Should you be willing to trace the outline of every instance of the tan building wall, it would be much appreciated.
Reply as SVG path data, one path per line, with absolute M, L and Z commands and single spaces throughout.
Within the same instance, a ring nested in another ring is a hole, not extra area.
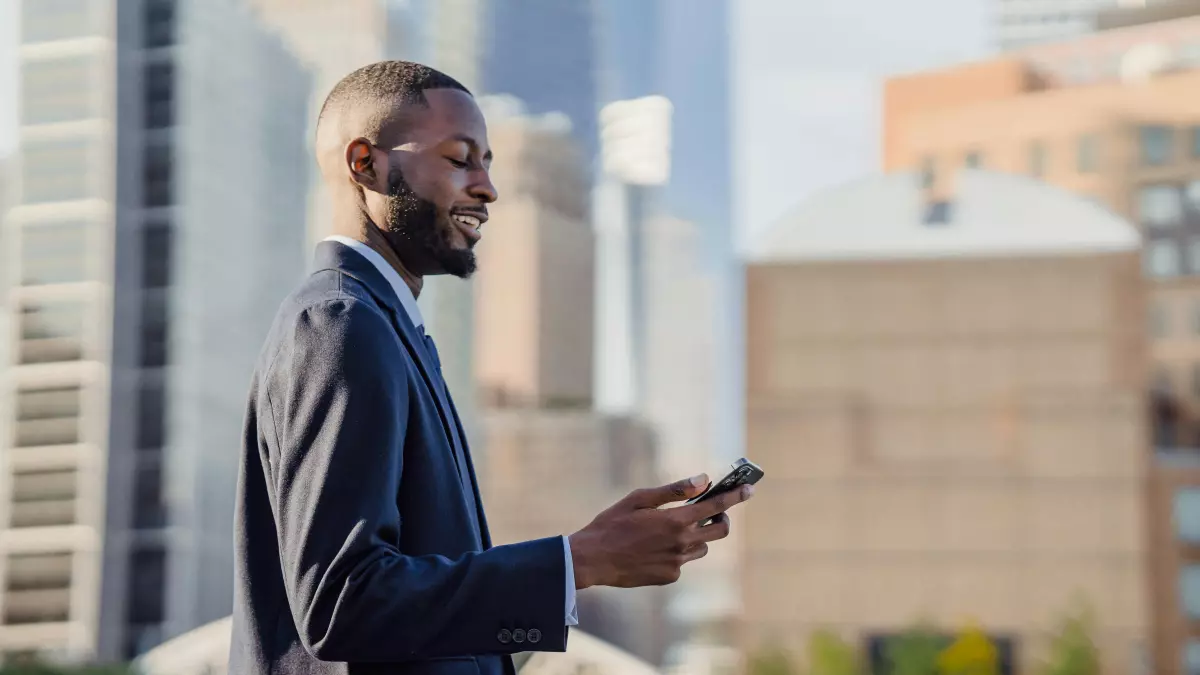
M 653 435 L 644 425 L 627 418 L 613 417 L 587 410 L 492 409 L 483 413 L 481 431 L 487 454 L 479 472 L 480 486 L 494 543 L 501 544 L 572 533 L 587 525 L 595 516 L 634 489 L 657 483 Z M 583 590 L 578 597 L 580 628 L 655 664 L 661 661 L 668 639 L 665 620 L 667 589 L 594 589 Z
M 1028 49 L 1005 61 L 1009 83 L 1018 79 L 1018 71 L 1039 72 L 1041 81 L 1003 96 L 978 96 L 948 105 L 931 96 L 932 105 L 923 105 L 922 98 L 939 89 L 965 87 L 970 74 L 988 70 L 986 64 L 900 78 L 889 82 L 885 99 L 885 168 L 933 167 L 934 184 L 973 153 L 989 169 L 1025 174 L 1089 197 L 1140 224 L 1148 239 L 1145 271 L 1153 280 L 1146 317 L 1153 381 L 1180 410 L 1182 426 L 1174 434 L 1156 439 L 1163 445 L 1196 445 L 1200 440 L 1200 262 L 1193 251 L 1200 228 L 1200 58 L 1200 16 L 1109 30 L 1079 39 Z M 1150 494 L 1151 562 L 1148 583 L 1154 588 L 1155 657 L 1162 675 L 1179 673 L 1187 624 L 1179 608 L 1180 580 L 1177 572 L 1187 554 L 1169 534 L 1172 521 L 1164 486 L 1194 480 L 1191 474 L 1173 475 L 1175 464 L 1155 468 L 1155 491 Z M 1139 203 L 1145 189 L 1165 186 L 1183 191 L 1180 222 L 1164 229 L 1149 226 Z M 1175 243 L 1183 260 L 1179 276 L 1164 277 L 1154 271 L 1151 256 L 1156 238 Z M 1163 128 L 1169 137 L 1170 155 L 1159 165 L 1148 165 L 1143 156 L 1143 129 Z M 982 78 L 972 86 L 1000 95 L 1004 88 Z M 1147 75 L 1133 78 L 1138 63 L 1159 65 Z
M 769 481 L 742 514 L 744 647 L 749 651 L 774 641 L 800 653 L 811 630 L 830 625 L 854 641 L 904 629 L 925 617 L 952 631 L 975 619 L 990 633 L 1015 639 L 1020 672 L 1029 673 L 1046 646 L 1046 632 L 1079 592 L 1098 610 L 1105 673 L 1126 673 L 1139 651 L 1147 648 L 1144 479 L 1147 453 L 1141 392 L 1143 383 L 1142 286 L 1135 253 L 1030 258 L 752 264 L 747 271 L 747 446 L 769 473 Z
M 476 319 L 475 368 L 483 405 L 590 406 L 593 388 L 594 236 L 587 216 L 587 196 L 582 159 L 573 141 L 562 131 L 537 127 L 536 120 L 519 117 L 492 124 L 489 133 L 495 157 L 491 174 L 501 198 L 489 208 L 490 218 L 477 249 L 480 263 L 475 286 Z
M 1188 650 L 1191 645 L 1200 645 L 1200 617 L 1188 611 L 1182 590 L 1183 574 L 1187 568 L 1200 566 L 1200 541 L 1192 532 L 1190 539 L 1182 530 L 1176 500 L 1181 491 L 1200 489 L 1200 463 L 1195 456 L 1165 452 L 1160 454 L 1149 476 L 1149 530 L 1151 551 L 1159 553 L 1150 557 L 1150 590 L 1154 611 L 1153 618 L 1154 650 L 1161 675 L 1187 675 Z M 1200 665 L 1197 653 L 1190 665 L 1194 669 Z M 1196 594 L 1200 589 L 1193 591 L 1193 603 L 1200 599 Z M 1200 519 L 1192 516 L 1192 522 Z
M 1079 41 L 1072 52 L 1067 45 L 1029 50 L 1030 64 L 1007 61 L 990 69 L 1007 73 L 991 78 L 1012 84 L 1021 68 L 1031 70 L 1033 62 L 1064 71 L 1068 61 L 1096 68 L 1091 84 L 1033 87 L 1002 97 L 980 95 L 959 105 L 942 105 L 936 97 L 922 110 L 921 101 L 930 91 L 963 87 L 973 73 L 991 72 L 983 65 L 892 80 L 885 96 L 885 169 L 892 170 L 931 167 L 935 184 L 943 182 L 970 157 L 991 170 L 1025 174 L 1090 198 L 1137 223 L 1144 220 L 1138 201 L 1144 187 L 1169 186 L 1197 191 L 1185 200 L 1186 218 L 1200 222 L 1200 69 L 1166 72 L 1143 81 L 1121 81 L 1115 77 L 1121 55 L 1141 41 L 1160 36 L 1166 45 L 1200 41 L 1199 18 L 1112 31 Z M 1192 419 L 1200 415 L 1200 277 L 1200 258 L 1192 262 L 1191 240 L 1198 231 L 1189 221 L 1178 235 L 1170 234 L 1181 247 L 1182 275 L 1156 278 L 1150 310 L 1154 324 L 1153 361 L 1160 375 L 1183 401 Z M 1142 158 L 1142 129 L 1159 126 L 1169 133 L 1172 146 L 1169 159 L 1160 165 L 1147 165 Z M 982 78 L 973 85 L 994 95 L 1006 88 Z

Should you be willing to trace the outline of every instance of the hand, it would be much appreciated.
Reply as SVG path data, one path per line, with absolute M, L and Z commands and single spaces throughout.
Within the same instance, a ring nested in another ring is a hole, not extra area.
M 702 493 L 708 484 L 708 477 L 701 475 L 665 486 L 636 490 L 597 516 L 589 525 L 569 537 L 577 589 L 600 585 L 626 588 L 669 584 L 679 580 L 682 565 L 707 555 L 709 542 L 725 538 L 730 532 L 730 523 L 725 511 L 751 497 L 754 487 L 747 486 L 695 504 L 666 509 L 660 507 L 694 497 Z M 712 518 L 710 525 L 700 525 Z

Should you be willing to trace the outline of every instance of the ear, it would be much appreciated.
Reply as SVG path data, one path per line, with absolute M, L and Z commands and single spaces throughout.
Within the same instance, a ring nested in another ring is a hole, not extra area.
M 347 146 L 345 152 L 345 158 L 352 180 L 360 186 L 367 189 L 373 189 L 377 186 L 382 167 L 377 167 L 373 145 L 366 138 L 358 138 L 351 141 Z

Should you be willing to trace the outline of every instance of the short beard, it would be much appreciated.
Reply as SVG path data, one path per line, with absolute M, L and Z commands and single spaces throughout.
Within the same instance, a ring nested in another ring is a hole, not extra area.
M 469 249 L 465 250 L 455 249 L 451 243 L 449 223 L 442 225 L 439 220 L 437 207 L 434 203 L 420 197 L 411 189 L 398 166 L 392 166 L 388 174 L 389 200 L 386 231 L 392 239 L 403 246 L 411 247 L 417 253 L 435 262 L 442 272 L 464 279 L 471 277 L 476 270 L 477 264 L 475 253 Z

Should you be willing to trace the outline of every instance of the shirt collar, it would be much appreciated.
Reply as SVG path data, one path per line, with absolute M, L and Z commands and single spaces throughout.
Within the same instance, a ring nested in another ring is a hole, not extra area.
M 420 329 L 424 324 L 423 318 L 416 300 L 411 290 L 398 273 L 379 253 L 364 243 L 342 235 L 334 235 L 326 238 L 325 241 L 333 241 L 348 247 L 360 254 L 376 268 L 388 282 L 391 287 L 405 309 L 414 326 Z

